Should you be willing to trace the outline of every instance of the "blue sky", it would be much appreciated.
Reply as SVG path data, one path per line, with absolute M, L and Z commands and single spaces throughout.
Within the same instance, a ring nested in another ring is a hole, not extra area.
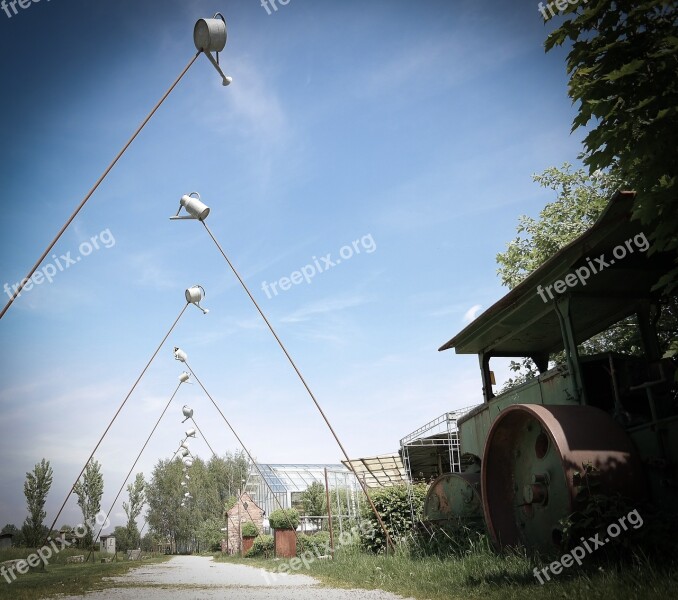
M 577 158 L 581 137 L 569 133 L 574 110 L 568 97 L 563 51 L 544 54 L 545 29 L 534 1 L 291 1 L 269 15 L 257 0 L 215 1 L 43 0 L 0 20 L 2 98 L 0 164 L 4 201 L 1 225 L 0 285 L 18 282 L 145 115 L 194 54 L 192 31 L 196 19 L 224 12 L 230 37 L 220 61 L 234 82 L 227 89 L 202 55 L 54 248 L 55 255 L 76 258 L 94 236 L 107 243 L 22 295 L 0 322 L 3 351 L 0 408 L 2 412 L 0 522 L 21 524 L 25 516 L 24 474 L 45 456 L 56 472 L 47 507 L 49 523 L 106 425 L 184 303 L 184 289 L 197 282 L 206 288 L 207 316 L 190 306 L 96 455 L 104 467 L 106 509 L 183 370 L 170 351 L 178 345 L 254 454 L 262 462 L 339 462 L 340 453 L 296 376 L 199 223 L 170 220 L 182 195 L 196 190 L 212 211 L 207 221 L 289 348 L 353 458 L 396 451 L 401 437 L 443 412 L 482 401 L 476 357 L 437 352 L 437 348 L 505 293 L 496 275 L 496 256 L 514 236 L 519 214 L 536 214 L 553 196 L 532 182 L 532 174 Z M 238 447 L 197 386 L 183 387 L 137 468 L 148 475 L 157 459 L 170 456 L 182 436 L 181 405 L 189 403 L 209 441 L 221 453 Z M 373 241 L 334 267 L 269 298 L 262 287 L 348 245 L 361 240 Z M 79 522 L 79 510 L 73 497 L 58 524 Z M 198 440 L 193 449 L 206 458 L 207 446 Z

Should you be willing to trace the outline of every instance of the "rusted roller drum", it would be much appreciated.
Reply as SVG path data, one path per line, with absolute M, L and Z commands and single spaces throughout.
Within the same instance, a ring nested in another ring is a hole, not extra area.
M 581 507 L 586 498 L 586 482 L 582 476 L 583 465 L 592 464 L 597 492 L 611 495 L 619 493 L 635 502 L 644 498 L 646 488 L 639 456 L 630 439 L 609 415 L 597 408 L 585 406 L 549 406 L 516 404 L 508 407 L 498 416 L 489 431 L 485 446 L 481 470 L 484 516 L 489 533 L 498 546 L 523 546 L 546 553 L 557 551 L 562 539 L 560 520 L 566 518 Z
M 480 474 L 447 473 L 439 477 L 431 484 L 425 500 L 423 513 L 424 521 L 440 524 L 453 520 L 472 521 L 482 519 L 482 504 L 480 492 Z

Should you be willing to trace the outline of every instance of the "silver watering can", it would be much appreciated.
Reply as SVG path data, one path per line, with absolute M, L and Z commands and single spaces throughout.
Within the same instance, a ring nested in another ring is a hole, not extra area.
M 219 64 L 219 58 L 218 53 L 224 49 L 227 39 L 226 23 L 222 13 L 216 12 L 213 18 L 199 19 L 196 23 L 194 29 L 194 41 L 196 49 L 203 52 L 218 72 L 222 78 L 222 83 L 225 87 L 232 82 L 232 78 L 224 74 Z M 211 52 L 215 52 L 216 58 L 212 56 Z

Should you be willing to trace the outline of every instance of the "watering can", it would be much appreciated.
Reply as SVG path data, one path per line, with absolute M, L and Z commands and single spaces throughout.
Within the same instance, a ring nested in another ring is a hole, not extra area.
M 201 307 L 199 303 L 205 298 L 205 291 L 203 287 L 199 285 L 195 285 L 185 290 L 185 296 L 187 303 L 193 304 L 199 308 L 204 314 L 206 314 L 210 311 Z
M 185 432 L 186 438 L 196 437 L 196 431 L 194 428 L 190 428 Z
M 174 351 L 174 353 L 175 359 L 180 361 L 182 362 L 186 362 L 187 358 L 187 354 L 179 348 L 175 346 Z
M 199 19 L 196 23 L 194 29 L 194 41 L 196 49 L 203 52 L 218 72 L 222 79 L 222 83 L 225 87 L 232 82 L 232 78 L 224 74 L 219 64 L 219 58 L 218 53 L 224 49 L 227 38 L 226 24 L 225 19 L 221 13 L 217 12 L 213 18 Z M 212 56 L 211 52 L 215 52 L 216 58 Z
M 191 192 L 190 194 L 186 194 L 181 197 L 179 208 L 175 216 L 170 217 L 170 220 L 179 220 L 196 219 L 203 222 L 209 214 L 210 208 L 201 202 L 199 192 Z M 178 216 L 182 208 L 185 208 L 188 215 Z

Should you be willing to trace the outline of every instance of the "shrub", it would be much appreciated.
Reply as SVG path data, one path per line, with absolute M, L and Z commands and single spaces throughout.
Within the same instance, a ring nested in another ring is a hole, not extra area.
M 394 542 L 400 542 L 407 538 L 414 528 L 407 485 L 399 485 L 391 487 L 373 490 L 370 495 L 375 506 L 380 515 L 389 534 Z M 368 503 L 364 508 L 363 518 L 368 521 L 371 527 L 361 529 L 371 529 L 368 533 L 362 535 L 361 539 L 363 546 L 375 552 L 382 552 L 386 546 L 386 538 Z M 420 520 L 428 487 L 426 484 L 416 484 L 411 487 L 415 522 Z
M 254 540 L 251 549 L 246 553 L 245 557 L 255 557 L 262 556 L 265 558 L 269 558 L 273 557 L 274 551 L 274 538 L 270 535 L 259 535 Z
M 295 530 L 299 524 L 300 520 L 298 510 L 290 508 L 292 509 L 279 509 L 272 512 L 269 517 L 270 526 L 274 529 L 281 530 Z
M 315 555 L 325 555 L 329 554 L 331 550 L 330 541 L 330 536 L 329 532 L 320 532 L 310 535 L 299 535 L 297 538 L 297 554 L 300 555 L 305 552 L 309 551 Z
M 242 537 L 255 537 L 259 534 L 259 530 L 253 522 L 248 521 L 243 524 L 241 529 L 241 533 Z

